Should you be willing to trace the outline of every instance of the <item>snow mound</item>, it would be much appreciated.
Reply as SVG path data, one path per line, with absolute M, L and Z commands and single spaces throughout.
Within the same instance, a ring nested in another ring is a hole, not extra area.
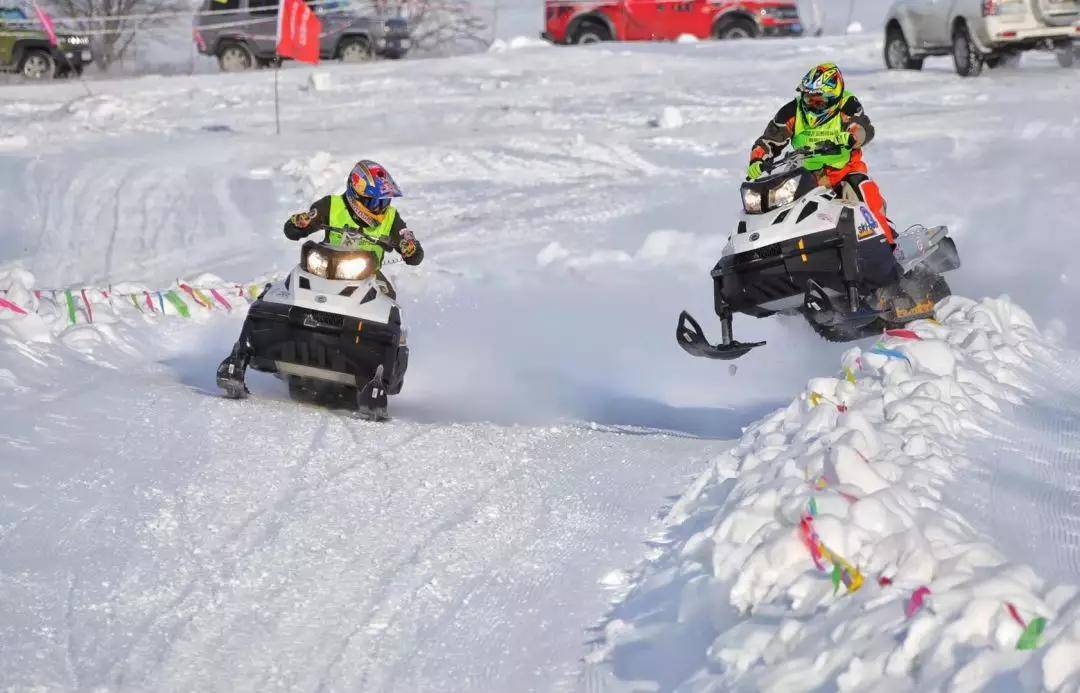
M 507 40 L 497 39 L 488 47 L 488 53 L 502 53 L 516 50 L 536 48 L 543 48 L 552 47 L 551 43 L 545 40 L 524 36 L 517 36 Z
M 682 127 L 686 122 L 681 112 L 678 108 L 671 106 L 665 106 L 660 115 L 648 121 L 650 126 L 662 129 L 674 129 Z
M 1005 298 L 976 301 L 955 297 L 938 304 L 936 318 L 885 334 L 873 347 L 847 350 L 837 377 L 815 378 L 792 404 L 749 427 L 731 452 L 719 458 L 678 502 L 669 517 L 669 534 L 657 544 L 670 547 L 639 568 L 631 593 L 610 615 L 603 644 L 589 657 L 596 675 L 638 690 L 643 686 L 790 691 L 827 687 L 893 690 L 1076 688 L 1080 683 L 1079 588 L 1049 584 L 1027 566 L 1012 563 L 975 531 L 941 491 L 979 463 L 965 457 L 966 444 L 989 435 L 983 427 L 993 413 L 1028 400 L 1030 377 L 1054 361 L 1058 350 L 1037 330 L 1028 315 Z

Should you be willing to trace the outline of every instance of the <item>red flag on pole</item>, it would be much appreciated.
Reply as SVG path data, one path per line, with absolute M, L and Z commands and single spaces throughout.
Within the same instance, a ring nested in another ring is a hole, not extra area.
M 58 41 L 53 22 L 50 16 L 39 7 L 35 1 L 32 5 L 39 21 L 42 25 L 47 36 L 51 46 L 55 47 L 58 45 Z
M 319 35 L 321 31 L 321 22 L 303 0 L 280 0 L 277 33 L 277 54 L 282 57 L 289 57 L 305 63 L 317 64 L 319 60 Z

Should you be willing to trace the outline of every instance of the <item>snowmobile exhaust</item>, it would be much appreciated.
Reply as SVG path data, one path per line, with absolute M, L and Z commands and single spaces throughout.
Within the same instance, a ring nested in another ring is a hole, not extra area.
M 766 341 L 742 343 L 732 339 L 732 318 L 730 314 L 722 318 L 722 334 L 723 340 L 720 344 L 714 345 L 710 344 L 704 334 L 699 324 L 685 309 L 680 314 L 676 332 L 676 339 L 680 346 L 688 353 L 693 356 L 723 360 L 733 360 L 743 356 L 753 349 L 765 345 Z

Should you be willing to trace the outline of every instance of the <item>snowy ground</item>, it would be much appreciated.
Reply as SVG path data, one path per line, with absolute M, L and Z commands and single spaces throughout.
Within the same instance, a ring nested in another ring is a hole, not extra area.
M 1080 399 L 1072 372 L 1076 355 L 1051 346 L 1022 311 L 1005 299 L 975 301 L 954 297 L 938 305 L 935 321 L 921 321 L 868 347 L 845 351 L 837 377 L 814 378 L 789 406 L 752 425 L 732 452 L 721 455 L 678 502 L 667 520 L 668 549 L 639 568 L 628 597 L 612 611 L 586 679 L 595 689 L 632 690 L 1075 690 L 1080 686 L 1080 476 L 1080 441 L 1076 437 Z
M 212 372 L 239 329 L 242 312 L 196 312 L 192 320 L 123 314 L 113 329 L 79 326 L 48 346 L 7 338 L 0 352 L 0 437 L 0 684 L 65 688 L 543 689 L 572 684 L 610 597 L 622 595 L 655 519 L 676 492 L 750 422 L 787 401 L 808 377 L 835 372 L 838 347 L 821 343 L 798 321 L 737 322 L 741 338 L 770 340 L 735 371 L 685 356 L 673 342 L 678 309 L 710 315 L 709 269 L 731 226 L 748 145 L 811 63 L 837 59 L 878 126 L 879 138 L 866 153 L 898 223 L 949 223 L 966 265 L 949 279 L 957 293 L 978 297 L 1008 292 L 1050 336 L 1075 346 L 1080 332 L 1080 260 L 1060 247 L 1075 231 L 1078 81 L 1045 56 L 1028 56 L 1021 68 L 960 82 L 945 62 L 930 61 L 924 73 L 883 72 L 877 38 L 816 41 L 521 49 L 449 60 L 325 67 L 331 88 L 314 91 L 306 68 L 282 71 L 282 137 L 274 137 L 271 73 L 96 81 L 88 98 L 77 84 L 6 87 L 0 94 L 0 206 L 7 212 L 0 240 L 0 268 L 22 266 L 47 290 L 135 281 L 162 288 L 206 270 L 239 282 L 289 267 L 296 251 L 279 233 L 282 218 L 338 186 L 352 159 L 372 156 L 389 166 L 408 194 L 400 208 L 429 253 L 421 269 L 392 267 L 410 327 L 413 356 L 407 389 L 392 406 L 398 420 L 381 428 L 286 401 L 283 385 L 254 377 L 255 399 L 239 404 L 212 397 Z M 1038 517 L 1048 506 L 1062 508 L 1048 519 L 1005 526 L 985 504 L 955 505 L 972 533 L 990 538 L 1004 560 L 1031 562 L 1047 579 L 1063 583 L 1078 569 L 1073 553 L 1038 562 L 1032 542 L 1054 543 L 1076 527 L 1050 521 L 1075 511 L 1075 493 L 1040 494 L 1061 467 L 1013 469 L 1003 464 L 973 469 L 972 480 Z M 1011 417 L 1010 444 L 1040 460 L 1046 422 L 1074 432 L 1076 407 L 1064 388 L 1046 416 Z M 657 428 L 708 436 L 661 435 Z M 651 680 L 683 681 L 653 670 Z

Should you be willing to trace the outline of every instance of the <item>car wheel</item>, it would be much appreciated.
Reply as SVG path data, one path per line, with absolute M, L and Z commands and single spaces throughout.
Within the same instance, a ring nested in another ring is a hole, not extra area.
M 19 71 L 25 79 L 39 80 L 50 79 L 55 77 L 57 73 L 57 68 L 56 63 L 52 56 L 47 52 L 43 50 L 30 50 L 24 56 L 19 67 Z
M 967 77 L 977 76 L 981 73 L 984 62 L 984 58 L 972 40 L 966 24 L 961 24 L 955 29 L 953 37 L 953 58 L 956 71 L 960 76 Z
M 571 43 L 582 45 L 604 42 L 612 40 L 612 34 L 605 25 L 595 21 L 588 21 L 580 23 L 575 29 L 571 39 Z
M 744 18 L 735 18 L 722 21 L 717 25 L 714 31 L 714 37 L 721 40 L 753 38 L 757 37 L 758 32 L 757 27 L 752 21 Z
M 225 72 L 240 72 L 252 69 L 256 63 L 255 59 L 250 50 L 244 45 L 237 43 L 227 43 L 220 48 L 218 52 L 219 65 L 221 70 Z
M 885 62 L 888 69 L 897 70 L 921 70 L 923 66 L 923 58 L 911 58 L 909 45 L 900 29 L 891 28 L 887 34 L 885 45 Z
M 339 47 L 339 57 L 342 63 L 362 63 L 370 60 L 374 57 L 368 40 L 364 37 L 351 37 L 343 40 Z
M 1055 52 L 1058 64 L 1063 68 L 1069 68 L 1073 67 L 1076 61 L 1076 53 L 1080 51 L 1080 47 L 1074 48 L 1071 42 L 1066 44 L 1057 46 Z

